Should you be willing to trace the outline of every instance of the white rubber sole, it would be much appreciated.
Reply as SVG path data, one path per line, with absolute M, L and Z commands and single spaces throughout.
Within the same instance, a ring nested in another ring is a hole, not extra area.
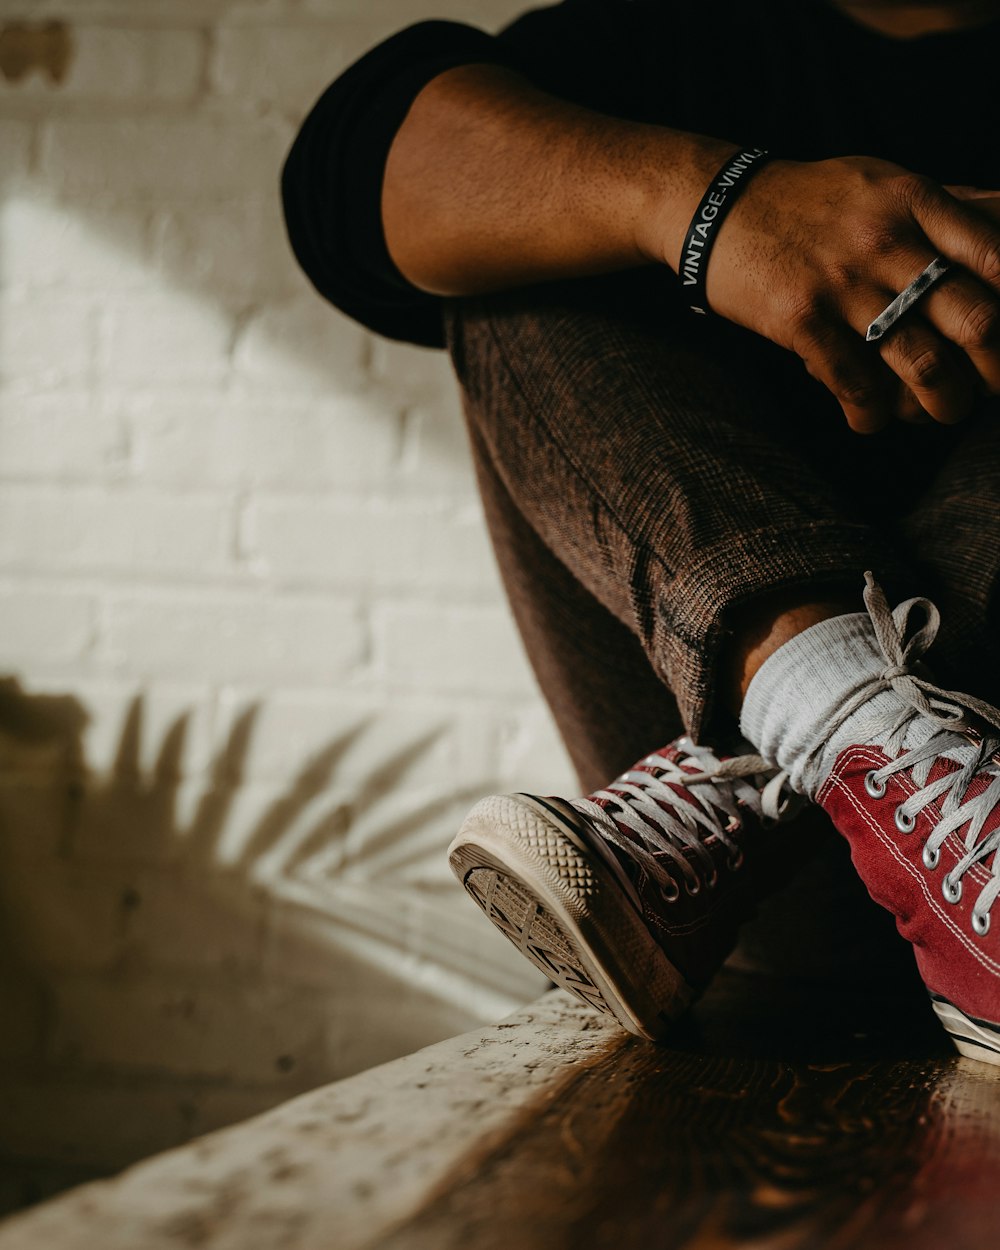
M 946 999 L 932 993 L 931 998 L 934 1010 L 958 1051 L 964 1056 L 995 1065 L 1000 1065 L 1000 1030 L 986 1022 L 969 1017 Z
M 671 1021 L 685 1010 L 695 995 L 654 939 L 610 870 L 585 845 L 568 821 L 539 801 L 523 794 L 485 797 L 470 813 L 448 851 L 451 867 L 470 895 L 496 927 L 548 978 L 589 1005 L 614 1016 L 629 1032 L 651 1040 L 664 1036 Z

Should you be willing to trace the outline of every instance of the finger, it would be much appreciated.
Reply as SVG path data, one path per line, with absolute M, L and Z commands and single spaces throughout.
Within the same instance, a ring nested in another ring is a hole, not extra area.
M 936 250 L 976 275 L 993 290 L 1000 295 L 1000 226 L 970 205 L 956 199 L 928 179 L 908 179 L 909 210 Z
M 996 223 L 1000 222 L 1000 197 L 991 196 L 987 198 L 981 198 L 977 199 L 972 207 L 972 211 L 985 216 L 992 222 Z
M 967 201 L 982 199 L 1000 198 L 1000 191 L 986 189 L 965 185 L 947 185 L 943 188 L 956 199 Z
M 971 275 L 959 270 L 950 274 L 924 298 L 920 305 L 920 312 L 925 321 L 934 326 L 941 335 L 963 351 L 978 379 L 979 389 L 986 394 L 1000 395 L 1000 300 L 985 286 Z
M 954 197 L 965 204 L 969 210 L 987 218 L 992 223 L 1000 222 L 1000 192 L 983 191 L 973 188 L 962 188 L 963 193 Z
M 876 348 L 883 360 L 915 397 L 922 408 L 940 423 L 955 424 L 971 412 L 981 386 L 970 361 L 923 317 L 925 303 L 933 292 L 928 292 L 916 307 L 910 309 L 870 348 Z M 894 288 L 860 302 L 856 297 L 845 311 L 845 318 L 863 338 L 870 320 L 885 311 L 886 307 L 935 258 L 911 246 L 891 264 Z M 946 284 L 953 275 L 949 272 L 942 281 Z M 880 306 L 868 300 L 881 300 Z
M 923 425 L 932 424 L 933 418 L 922 407 L 909 388 L 901 384 L 899 390 L 896 406 L 896 418 L 908 424 Z
M 882 359 L 911 392 L 921 407 L 935 420 L 945 424 L 954 424 L 968 415 L 975 404 L 978 389 L 970 368 L 959 352 L 938 333 L 936 329 L 915 313 L 911 313 L 876 344 Z
M 817 314 L 803 323 L 793 347 L 803 360 L 809 373 L 832 393 L 839 403 L 851 429 L 862 434 L 873 433 L 883 428 L 892 420 L 896 410 L 895 379 L 864 341 L 832 314 Z

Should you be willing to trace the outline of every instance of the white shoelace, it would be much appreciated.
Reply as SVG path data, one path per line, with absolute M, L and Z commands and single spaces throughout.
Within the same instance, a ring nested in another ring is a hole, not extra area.
M 733 836 L 743 824 L 739 801 L 762 820 L 778 821 L 794 797 L 783 793 L 785 776 L 756 755 L 721 761 L 711 751 L 683 737 L 677 744 L 683 754 L 677 761 L 655 752 L 641 762 L 657 772 L 630 770 L 591 797 L 573 801 L 571 806 L 598 823 L 604 837 L 640 864 L 669 902 L 678 897 L 681 890 L 669 867 L 677 869 L 689 894 L 698 894 L 703 880 L 693 861 L 699 862 L 707 886 L 715 885 L 717 869 L 704 840 L 714 836 L 729 850 L 729 866 L 735 870 L 742 861 L 742 852 Z M 682 785 L 696 802 L 688 803 L 669 786 Z M 620 831 L 619 824 L 633 832 L 639 841 L 633 841 Z M 613 814 L 596 800 L 614 805 Z M 744 779 L 757 776 L 759 787 Z
M 993 857 L 989 880 L 981 889 L 972 911 L 972 926 L 981 937 L 990 929 L 990 909 L 1000 893 L 1000 828 L 982 837 L 984 824 L 1000 802 L 1000 765 L 994 757 L 1000 750 L 1000 710 L 967 694 L 940 689 L 918 673 L 917 664 L 938 633 L 941 615 L 927 598 L 910 599 L 891 611 L 884 594 L 870 573 L 866 573 L 865 603 L 888 667 L 844 705 L 830 728 L 831 734 L 874 694 L 890 688 L 907 704 L 901 712 L 875 716 L 861 734 L 865 740 L 884 741 L 884 753 L 897 758 L 866 775 L 865 786 L 872 798 L 882 797 L 887 777 L 909 769 L 918 789 L 896 808 L 895 821 L 901 832 L 912 832 L 919 812 L 943 796 L 940 820 L 924 843 L 923 862 L 930 871 L 938 865 L 941 845 L 948 836 L 968 823 L 964 841 L 965 855 L 943 880 L 942 891 L 946 901 L 957 904 L 962 894 L 962 880 L 969 870 Z M 908 727 L 920 717 L 936 727 L 930 738 L 919 746 L 904 748 Z M 943 755 L 960 766 L 934 781 L 927 781 L 934 765 Z M 918 608 L 927 618 L 921 628 L 911 631 L 909 617 Z M 985 788 L 976 796 L 965 798 L 975 778 L 988 778 Z
M 971 914 L 972 929 L 981 937 L 990 930 L 990 909 L 1000 894 L 1000 827 L 982 837 L 984 825 L 1000 803 L 1000 764 L 995 757 L 1000 751 L 1000 710 L 969 695 L 939 688 L 922 675 L 919 663 L 940 630 L 940 613 L 934 604 L 925 598 L 913 598 L 891 610 L 881 588 L 867 571 L 864 600 L 887 667 L 856 692 L 839 711 L 829 727 L 830 737 L 864 704 L 882 691 L 893 690 L 905 704 L 901 711 L 874 715 L 859 732 L 859 740 L 879 743 L 891 762 L 866 774 L 864 787 L 875 800 L 885 794 L 887 778 L 909 769 L 917 789 L 895 809 L 897 829 L 907 834 L 915 829 L 917 814 L 941 798 L 941 817 L 923 845 L 923 862 L 928 871 L 937 868 L 944 839 L 966 825 L 964 855 L 942 881 L 942 893 L 947 902 L 958 904 L 963 892 L 963 877 L 977 864 L 984 868 L 992 856 L 987 883 L 982 885 Z M 745 775 L 765 763 L 758 755 L 727 760 L 728 771 Z M 918 745 L 906 748 L 907 731 L 919 720 L 930 723 L 932 733 Z M 935 763 L 944 756 L 959 766 L 930 783 L 929 776 Z M 910 617 L 918 609 L 926 618 L 918 630 L 911 628 Z M 987 779 L 980 793 L 966 797 L 975 778 Z M 771 784 L 786 776 L 781 772 Z

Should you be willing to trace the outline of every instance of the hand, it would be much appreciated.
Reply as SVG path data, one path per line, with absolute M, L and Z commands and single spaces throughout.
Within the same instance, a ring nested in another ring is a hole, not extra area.
M 823 382 L 839 401 L 851 428 L 862 433 L 877 431 L 894 417 L 954 423 L 968 414 L 983 394 L 1000 394 L 1000 193 L 968 188 L 945 188 L 883 160 L 854 157 L 806 163 L 774 162 L 754 177 L 721 229 L 708 270 L 708 298 L 716 312 L 798 353 L 812 376 Z M 957 264 L 880 343 L 865 343 L 867 325 L 940 253 Z

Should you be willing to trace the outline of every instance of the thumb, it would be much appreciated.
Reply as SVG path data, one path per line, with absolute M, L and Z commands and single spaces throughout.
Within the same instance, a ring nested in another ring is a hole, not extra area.
M 990 190 L 964 185 L 947 185 L 943 188 L 955 198 L 961 200 L 992 199 L 1000 199 L 1000 190 Z

